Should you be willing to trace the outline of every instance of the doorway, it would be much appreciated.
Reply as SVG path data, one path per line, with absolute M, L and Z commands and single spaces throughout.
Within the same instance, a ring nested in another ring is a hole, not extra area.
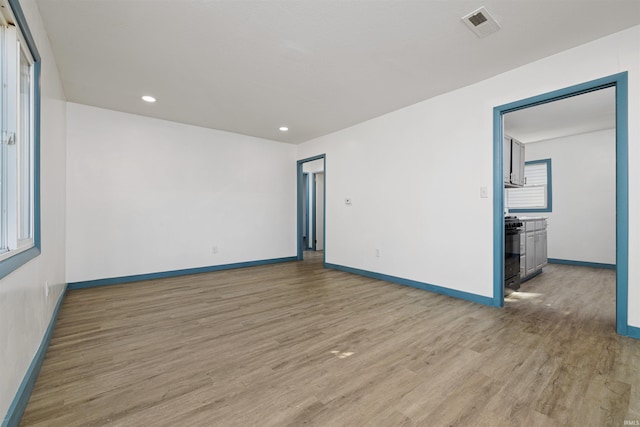
M 297 161 L 297 259 L 302 261 L 305 257 L 305 253 L 322 252 L 323 265 L 325 261 L 325 238 L 326 234 L 325 215 L 325 206 L 326 196 L 325 192 L 326 174 L 326 159 L 324 154 Z
M 504 307 L 504 220 L 505 204 L 503 186 L 503 138 L 504 114 L 608 88 L 615 87 L 616 107 L 615 127 L 616 151 L 615 158 L 616 170 L 615 175 L 616 185 L 615 210 L 616 234 L 615 238 L 616 258 L 615 266 L 616 274 L 616 330 L 618 334 L 628 335 L 627 313 L 628 307 L 628 140 L 628 92 L 627 73 L 625 72 L 567 88 L 495 107 L 493 120 L 494 136 L 494 213 L 493 217 L 494 233 L 494 305 Z

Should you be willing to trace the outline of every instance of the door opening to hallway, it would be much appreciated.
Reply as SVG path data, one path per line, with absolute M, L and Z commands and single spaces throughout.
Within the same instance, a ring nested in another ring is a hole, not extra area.
M 298 251 L 297 258 L 301 260 L 306 259 L 308 254 L 315 252 L 322 252 L 324 260 L 325 238 L 325 156 L 321 155 L 307 159 L 297 161 L 297 180 L 298 184 L 297 213 L 298 222 L 297 243 Z

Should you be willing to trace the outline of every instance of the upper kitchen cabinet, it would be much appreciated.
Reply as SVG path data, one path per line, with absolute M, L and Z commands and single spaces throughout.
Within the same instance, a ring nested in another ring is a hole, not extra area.
M 503 179 L 505 187 L 523 187 L 525 183 L 524 171 L 525 159 L 525 149 L 524 144 L 511 137 L 505 135 L 503 140 L 504 146 L 504 170 Z

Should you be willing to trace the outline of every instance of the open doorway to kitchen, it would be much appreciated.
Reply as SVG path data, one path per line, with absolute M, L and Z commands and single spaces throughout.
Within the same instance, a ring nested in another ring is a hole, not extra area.
M 509 195 L 503 188 L 504 168 L 504 137 L 507 132 L 519 132 L 517 124 L 518 118 L 529 109 L 535 115 L 535 108 L 545 105 L 552 108 L 559 100 L 576 101 L 581 96 L 586 96 L 579 101 L 597 98 L 599 94 L 606 98 L 607 90 L 614 92 L 615 102 L 614 129 L 610 130 L 611 135 L 597 135 L 598 138 L 613 138 L 612 160 L 615 170 L 611 177 L 615 184 L 615 201 L 610 201 L 615 205 L 604 208 L 614 219 L 614 225 L 610 227 L 614 237 L 611 243 L 614 258 L 609 258 L 604 254 L 596 255 L 596 248 L 583 247 L 569 256 L 566 248 L 557 245 L 559 234 L 552 236 L 555 247 L 549 258 L 560 263 L 570 264 L 574 261 L 588 263 L 592 261 L 593 266 L 609 266 L 615 269 L 615 316 L 616 330 L 619 334 L 628 335 L 627 315 L 628 297 L 628 203 L 627 110 L 627 73 L 622 73 L 614 75 L 494 108 L 494 305 L 503 306 L 505 302 L 504 278 L 505 268 L 505 216 Z M 563 223 L 572 220 L 558 216 L 559 186 L 553 189 L 553 211 L 544 206 L 538 209 L 528 208 L 512 208 L 515 214 L 520 217 L 549 217 L 550 221 L 549 232 L 560 233 L 568 230 L 561 229 Z M 551 168 L 556 166 L 557 161 L 542 162 L 550 159 L 550 145 L 541 144 L 537 147 L 531 147 L 532 155 L 530 162 L 535 160 Z M 579 167 L 585 170 L 599 165 L 586 165 L 583 158 Z M 575 155 L 574 164 L 581 162 L 580 155 Z M 524 276 L 530 273 L 526 266 Z M 519 138 L 527 138 L 524 132 Z M 582 212 L 583 216 L 591 212 Z M 566 150 L 568 145 L 559 150 Z M 558 183 L 557 176 L 553 181 Z M 571 257 L 583 258 L 575 260 Z
M 324 154 L 297 161 L 297 259 L 301 260 L 309 258 L 318 259 L 322 256 L 323 264 L 325 260 L 325 202 L 326 198 L 325 191 L 325 171 L 326 159 Z

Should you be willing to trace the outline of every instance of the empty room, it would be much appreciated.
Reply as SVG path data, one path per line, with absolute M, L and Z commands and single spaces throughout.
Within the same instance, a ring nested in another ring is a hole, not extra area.
M 640 3 L 636 0 L 511 1 L 359 0 L 0 0 L 0 378 L 1 426 L 507 426 L 640 425 L 640 172 Z

